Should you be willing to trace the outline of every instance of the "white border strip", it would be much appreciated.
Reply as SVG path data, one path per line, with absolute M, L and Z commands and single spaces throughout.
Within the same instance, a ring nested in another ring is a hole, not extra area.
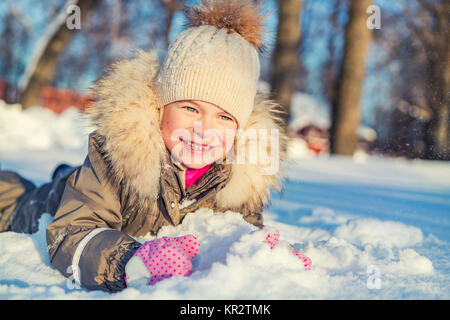
M 78 265 L 82 254 L 84 249 L 89 241 L 94 237 L 103 231 L 109 230 L 113 230 L 109 228 L 97 228 L 93 230 L 83 238 L 77 247 L 73 256 L 72 262 L 72 266 L 73 278 L 76 284 L 81 284 L 80 278 L 79 267 Z

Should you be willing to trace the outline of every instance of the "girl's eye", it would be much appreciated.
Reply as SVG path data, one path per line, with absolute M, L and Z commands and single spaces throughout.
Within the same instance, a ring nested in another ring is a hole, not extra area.
M 220 115 L 220 118 L 224 120 L 233 120 L 229 117 L 224 115 Z
M 185 109 L 191 112 L 195 112 L 198 111 L 194 108 L 190 106 L 184 106 Z

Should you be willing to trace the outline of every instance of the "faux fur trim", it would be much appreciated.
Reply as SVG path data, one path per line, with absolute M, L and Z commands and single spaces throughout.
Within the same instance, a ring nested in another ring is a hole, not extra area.
M 161 135 L 160 123 L 163 106 L 159 102 L 154 85 L 159 66 L 156 55 L 138 51 L 135 58 L 114 63 L 106 76 L 97 83 L 93 89 L 97 99 L 96 103 L 86 111 L 86 115 L 99 134 L 105 137 L 103 148 L 106 159 L 111 165 L 111 178 L 126 187 L 128 192 L 135 193 L 141 198 L 156 199 L 159 194 L 159 181 L 161 173 L 161 161 L 167 158 L 167 151 Z M 271 187 L 279 190 L 282 177 L 281 159 L 284 158 L 282 151 L 286 142 L 286 136 L 279 124 L 276 114 L 279 105 L 258 94 L 255 103 L 254 109 L 246 126 L 237 136 L 234 151 L 231 177 L 227 185 L 217 193 L 217 204 L 224 208 L 236 208 L 245 204 L 254 209 L 268 201 Z M 260 144 L 262 135 L 253 135 L 250 129 L 255 129 L 254 132 L 266 134 L 272 129 L 279 131 L 279 150 L 270 143 L 262 144 L 267 154 L 279 152 L 280 157 L 274 154 L 278 170 L 268 175 L 264 161 L 252 162 L 247 146 L 252 143 Z M 239 159 L 245 159 L 244 163 L 239 163 Z
M 282 186 L 281 184 L 284 173 L 281 160 L 285 159 L 285 153 L 287 140 L 287 136 L 280 125 L 281 119 L 276 115 L 281 113 L 280 105 L 271 100 L 267 99 L 265 95 L 257 94 L 253 111 L 244 129 L 237 136 L 232 167 L 232 176 L 226 187 L 217 194 L 217 205 L 226 208 L 238 208 L 245 204 L 245 205 L 250 212 L 257 212 L 259 208 L 266 204 L 270 199 L 270 189 L 281 191 Z M 242 159 L 246 160 L 242 163 Z
M 165 151 L 165 147 L 159 127 L 162 108 L 155 93 L 153 82 L 158 69 L 157 59 L 155 55 L 148 54 L 142 51 L 138 51 L 136 57 L 130 60 L 122 60 L 113 64 L 108 74 L 96 84 L 93 90 L 98 100 L 91 108 L 87 109 L 87 114 L 98 133 L 105 137 L 105 142 L 103 146 L 103 150 L 112 167 L 112 178 L 118 182 L 122 182 L 129 191 L 138 194 L 144 198 L 156 199 L 159 192 L 159 184 L 161 157 Z

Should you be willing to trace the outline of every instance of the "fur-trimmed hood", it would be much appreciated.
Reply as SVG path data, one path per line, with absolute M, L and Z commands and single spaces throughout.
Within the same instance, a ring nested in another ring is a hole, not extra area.
M 94 86 L 93 91 L 98 100 L 85 113 L 98 133 L 106 138 L 103 147 L 106 159 L 111 165 L 111 175 L 114 180 L 121 183 L 131 192 L 136 193 L 140 197 L 148 199 L 156 199 L 159 194 L 161 170 L 167 158 L 167 151 L 161 135 L 160 124 L 163 108 L 158 99 L 155 88 L 156 75 L 159 69 L 159 63 L 156 54 L 138 51 L 133 59 L 120 60 L 112 65 L 108 74 Z M 230 179 L 225 187 L 217 193 L 217 206 L 225 208 L 236 208 L 245 204 L 251 208 L 268 202 L 271 187 L 280 191 L 282 174 L 281 161 L 286 140 L 286 136 L 276 115 L 279 110 L 279 105 L 260 94 L 257 94 L 253 111 L 246 126 L 239 131 L 235 141 L 234 154 Z M 257 150 L 259 154 L 266 153 L 265 157 L 254 159 Z M 250 147 L 258 145 L 257 149 Z

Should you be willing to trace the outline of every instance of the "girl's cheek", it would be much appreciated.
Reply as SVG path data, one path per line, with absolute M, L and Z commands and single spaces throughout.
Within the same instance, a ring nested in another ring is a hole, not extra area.
M 225 136 L 227 137 L 223 140 L 223 144 L 222 146 L 223 150 L 223 154 L 224 156 L 228 154 L 233 148 L 235 139 L 235 138 L 234 134 L 233 136 Z
M 177 141 L 175 141 L 173 140 L 173 136 L 174 130 L 168 125 L 170 124 L 166 124 L 161 131 L 162 137 L 165 144 L 167 148 L 168 148 L 171 152 L 172 150 L 176 144 Z

